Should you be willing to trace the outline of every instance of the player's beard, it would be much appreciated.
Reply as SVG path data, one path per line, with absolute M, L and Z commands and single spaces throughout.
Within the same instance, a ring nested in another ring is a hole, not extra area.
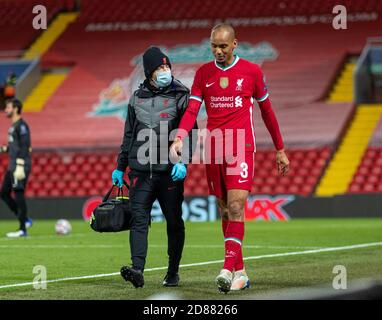
M 224 66 L 229 64 L 229 61 L 232 60 L 233 54 L 233 52 L 227 52 L 229 53 L 224 53 L 219 55 L 215 55 L 216 62 Z
M 218 63 L 223 64 L 226 62 L 226 55 L 218 55 L 216 56 L 215 57 L 215 58 Z

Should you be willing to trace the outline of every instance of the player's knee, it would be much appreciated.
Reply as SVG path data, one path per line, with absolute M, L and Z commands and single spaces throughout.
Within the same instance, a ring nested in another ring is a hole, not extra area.
M 225 202 L 220 199 L 218 199 L 218 204 L 220 216 L 221 216 L 222 220 L 229 220 L 229 217 L 228 210 L 226 202 Z
M 240 219 L 244 213 L 244 206 L 245 202 L 239 200 L 235 200 L 228 203 L 228 210 L 230 219 Z
M 223 220 L 228 221 L 229 219 L 229 217 L 228 210 L 225 211 L 220 213 L 222 221 Z

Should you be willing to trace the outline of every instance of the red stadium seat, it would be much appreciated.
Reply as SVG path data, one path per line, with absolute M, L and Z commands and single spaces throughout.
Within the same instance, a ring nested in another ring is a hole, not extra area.
M 312 185 L 303 185 L 300 190 L 300 191 L 302 195 L 306 196 L 310 195 L 313 191 Z
M 362 193 L 381 192 L 382 170 L 382 153 L 381 155 L 382 148 L 369 147 L 366 151 L 356 173 L 354 175 L 352 181 L 349 186 L 348 191 L 350 193 Z
M 50 191 L 50 196 L 53 197 L 60 197 L 61 195 L 61 191 L 58 189 L 55 188 Z
M 59 196 L 78 196 L 101 195 L 107 191 L 110 186 L 111 172 L 116 168 L 116 155 L 114 151 L 109 151 L 104 153 L 78 152 L 60 157 L 56 154 L 47 152 L 41 153 L 35 152 L 33 157 L 34 165 L 29 182 L 29 187 L 33 196 Z M 285 177 L 279 176 L 277 171 L 274 151 L 258 150 L 256 154 L 255 171 L 255 177 L 253 181 L 253 194 L 296 194 L 307 195 L 313 192 L 327 160 L 330 155 L 330 150 L 325 148 L 312 150 L 289 150 L 288 155 L 292 164 L 290 174 Z M 201 164 L 191 164 L 188 168 L 188 172 L 185 184 L 185 195 L 208 195 L 208 189 L 205 172 L 205 166 Z M 368 174 L 371 169 L 362 164 L 356 177 L 354 183 L 363 185 L 367 182 L 376 185 L 382 170 L 376 167 L 372 169 L 375 177 L 367 180 L 363 178 L 362 173 Z M 2 164 L 6 168 L 7 164 L 5 160 Z

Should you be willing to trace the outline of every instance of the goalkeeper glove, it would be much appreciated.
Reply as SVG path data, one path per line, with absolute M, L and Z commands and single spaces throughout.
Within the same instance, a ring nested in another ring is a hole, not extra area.
M 25 171 L 24 167 L 25 163 L 25 160 L 20 158 L 17 158 L 16 161 L 16 168 L 13 174 L 15 180 L 21 180 L 25 179 Z

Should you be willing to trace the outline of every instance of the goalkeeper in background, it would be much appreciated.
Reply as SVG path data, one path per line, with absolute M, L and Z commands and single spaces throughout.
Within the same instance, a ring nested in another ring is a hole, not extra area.
M 4 176 L 0 194 L 1 197 L 10 209 L 17 217 L 20 223 L 18 231 L 10 232 L 5 236 L 12 238 L 28 236 L 26 229 L 32 225 L 32 220 L 27 217 L 27 207 L 24 193 L 26 187 L 29 174 L 31 170 L 31 140 L 29 127 L 25 121 L 21 118 L 22 104 L 18 99 L 11 99 L 6 102 L 5 112 L 7 117 L 11 119 L 12 124 L 8 131 L 8 145 L 0 147 L 1 153 L 8 153 L 9 157 L 9 164 Z M 14 190 L 15 198 L 10 195 Z

